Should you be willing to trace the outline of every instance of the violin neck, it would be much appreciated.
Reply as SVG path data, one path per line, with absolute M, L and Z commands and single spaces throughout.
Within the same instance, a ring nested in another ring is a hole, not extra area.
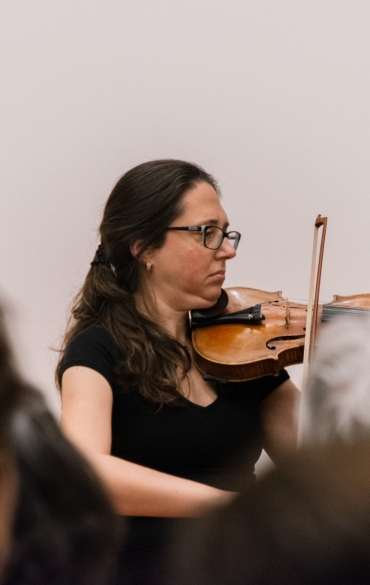
M 330 321 L 334 318 L 339 317 L 352 317 L 356 316 L 359 317 L 363 315 L 370 310 L 366 308 L 346 306 L 337 306 L 329 304 L 327 305 L 323 305 L 322 312 L 321 321 L 326 322 Z

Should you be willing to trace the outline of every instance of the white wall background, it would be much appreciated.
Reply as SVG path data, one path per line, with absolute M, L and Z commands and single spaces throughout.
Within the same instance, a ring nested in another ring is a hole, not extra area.
M 1 107 L 0 159 L 1 163 L 0 246 L 0 293 L 10 309 L 10 323 L 20 365 L 26 376 L 43 390 L 56 413 L 60 403 L 52 378 L 57 356 L 50 347 L 57 347 L 65 325 L 68 308 L 87 271 L 97 243 L 96 232 L 104 202 L 118 177 L 131 167 L 149 159 L 175 157 L 198 162 L 219 179 L 232 226 L 243 234 L 237 258 L 230 264 L 226 285 L 250 286 L 267 290 L 282 290 L 286 297 L 307 299 L 314 220 L 319 213 L 329 218 L 322 284 L 322 300 L 331 300 L 333 294 L 370 293 L 369 198 L 370 174 L 369 148 L 370 144 L 370 2 L 364 0 L 70 0 L 0 0 Z M 296 383 L 300 382 L 300 365 L 290 369 Z

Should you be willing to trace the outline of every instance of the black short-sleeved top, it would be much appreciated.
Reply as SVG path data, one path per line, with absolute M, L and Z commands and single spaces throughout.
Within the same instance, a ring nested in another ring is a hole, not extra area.
M 245 382 L 217 384 L 217 398 L 210 406 L 203 407 L 186 400 L 185 406 L 159 406 L 143 398 L 139 392 L 122 393 L 117 385 L 115 371 L 120 358 L 120 352 L 110 333 L 101 326 L 92 326 L 83 331 L 73 339 L 66 351 L 63 363 L 63 371 L 72 366 L 83 366 L 91 368 L 100 373 L 110 384 L 113 394 L 112 427 L 112 455 L 164 472 L 229 490 L 241 490 L 254 481 L 254 466 L 261 453 L 262 447 L 259 419 L 259 403 L 290 376 L 283 369 L 278 376 L 272 376 Z M 245 473 L 242 481 L 237 471 L 239 457 L 243 452 Z

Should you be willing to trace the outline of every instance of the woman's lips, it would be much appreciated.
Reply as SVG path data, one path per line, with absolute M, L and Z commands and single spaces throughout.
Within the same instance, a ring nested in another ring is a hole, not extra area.
M 221 280 L 223 281 L 225 278 L 225 270 L 220 270 L 210 275 L 211 278 Z

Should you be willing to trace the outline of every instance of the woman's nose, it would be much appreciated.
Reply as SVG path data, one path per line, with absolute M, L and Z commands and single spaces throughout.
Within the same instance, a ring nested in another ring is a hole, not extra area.
M 225 237 L 220 247 L 221 248 L 218 248 L 217 252 L 221 252 L 222 255 L 227 257 L 229 259 L 234 258 L 236 255 L 236 251 L 233 246 L 228 239 L 228 238 Z

